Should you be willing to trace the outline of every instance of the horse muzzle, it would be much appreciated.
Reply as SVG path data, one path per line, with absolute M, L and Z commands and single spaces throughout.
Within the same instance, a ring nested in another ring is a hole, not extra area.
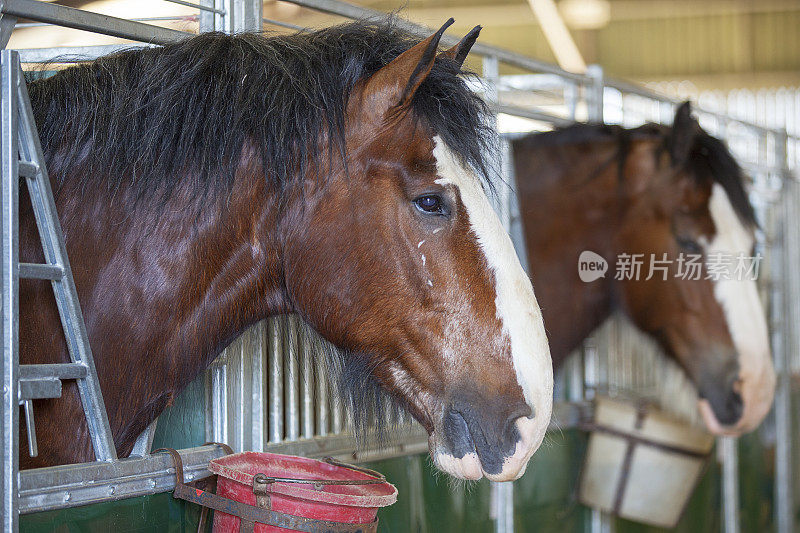
M 529 459 L 540 445 L 549 421 L 549 413 L 543 421 L 525 402 L 508 406 L 500 400 L 478 406 L 454 399 L 445 406 L 440 422 L 428 439 L 432 458 L 437 467 L 447 473 L 461 479 L 476 480 L 484 476 L 493 481 L 512 481 L 524 475 Z

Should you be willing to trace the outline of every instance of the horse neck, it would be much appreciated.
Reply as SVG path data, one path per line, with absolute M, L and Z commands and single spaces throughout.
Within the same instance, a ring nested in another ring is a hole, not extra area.
M 617 147 L 615 143 L 600 142 L 587 151 L 586 146 L 566 145 L 536 147 L 524 142 L 514 142 L 513 147 L 518 196 L 526 241 L 529 270 L 548 334 L 554 365 L 558 366 L 595 329 L 611 314 L 613 303 L 613 281 L 616 250 L 614 244 L 620 224 Z M 578 276 L 578 258 L 584 250 L 593 251 L 605 259 L 609 266 L 604 278 L 584 283 Z
M 116 443 L 121 454 L 128 453 L 137 435 L 246 327 L 267 316 L 289 310 L 283 288 L 278 191 L 270 191 L 260 171 L 241 167 L 230 192 L 198 199 L 187 191 L 193 181 L 186 176 L 186 190 L 180 187 L 162 204 L 141 201 L 135 208 L 101 194 L 88 198 L 68 193 L 69 184 L 59 195 L 73 268 Z

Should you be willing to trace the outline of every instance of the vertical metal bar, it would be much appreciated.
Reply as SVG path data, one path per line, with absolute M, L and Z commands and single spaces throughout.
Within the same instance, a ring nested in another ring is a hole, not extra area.
M 19 189 L 17 132 L 18 128 L 17 89 L 19 72 L 16 52 L 4 50 L 0 54 L 0 83 L 2 126 L 1 141 L 2 151 L 2 301 L 3 323 L 3 421 L 1 430 L 3 435 L 2 482 L 2 525 L 4 531 L 18 532 L 18 458 L 19 442 L 18 438 L 19 418 L 18 387 L 19 368 L 18 307 L 19 288 L 18 267 L 18 193 Z
M 739 500 L 737 448 L 737 442 L 735 438 L 729 437 L 721 437 L 717 440 L 720 451 L 719 451 L 722 461 L 722 476 L 723 480 L 722 495 L 722 509 L 723 531 L 726 533 L 737 533 L 740 531 L 739 514 Z
M 301 373 L 299 377 L 301 398 L 301 412 L 302 434 L 302 438 L 312 438 L 314 435 L 314 423 L 313 392 L 314 388 L 313 379 L 312 354 L 308 343 L 307 335 L 304 333 L 298 336 L 298 353 L 300 357 L 300 363 Z M 306 329 L 301 327 L 299 331 L 304 332 Z
M 289 440 L 298 440 L 300 432 L 299 401 L 298 389 L 299 389 L 298 347 L 297 322 L 298 318 L 294 315 L 286 316 L 286 327 L 287 335 L 285 339 L 286 377 L 286 438 Z
M 787 145 L 788 139 L 785 129 L 775 136 L 775 163 L 782 171 L 779 179 L 788 182 L 782 185 L 788 200 L 783 202 L 783 209 L 777 221 L 781 228 L 783 261 L 773 258 L 773 266 L 780 268 L 783 272 L 776 272 L 773 267 L 773 294 L 779 292 L 784 304 L 781 309 L 773 309 L 773 316 L 781 317 L 780 331 L 783 333 L 779 347 L 773 341 L 773 351 L 775 368 L 777 379 L 774 409 L 776 432 L 775 471 L 774 491 L 775 495 L 775 513 L 776 529 L 778 533 L 790 533 L 793 529 L 793 481 L 792 446 L 791 373 L 789 353 L 798 347 L 792 341 L 790 328 L 798 326 L 791 317 L 797 317 L 798 293 L 800 289 L 795 282 L 790 284 L 789 275 L 798 267 L 791 256 L 800 241 L 797 225 L 798 186 L 789 179 L 787 168 Z M 783 286 L 778 286 L 779 280 Z
M 35 177 L 26 179 L 47 264 L 59 265 L 64 271 L 63 278 L 52 283 L 64 332 L 72 362 L 81 363 L 88 368 L 87 378 L 77 380 L 78 387 L 96 457 L 100 461 L 111 461 L 117 458 L 116 451 L 95 367 L 67 253 L 65 247 L 63 234 L 56 209 L 40 143 L 25 83 L 21 81 L 18 75 L 16 92 L 19 105 L 19 129 L 18 133 L 20 157 L 37 165 L 39 169 Z M 18 56 L 15 54 L 15 66 L 21 74 Z
M 202 33 L 214 31 L 216 26 L 215 20 L 219 15 L 214 12 L 203 10 L 199 10 L 198 17 L 198 29 L 199 33 Z M 208 7 L 215 7 L 215 0 L 198 0 L 198 4 Z
M 604 90 L 604 81 L 603 68 L 599 65 L 589 65 L 586 70 L 586 74 L 591 80 L 591 84 L 588 88 L 589 92 L 589 97 L 587 102 L 588 108 L 588 122 L 602 123 L 604 119 L 603 114 Z
M 224 408 L 228 413 L 230 426 L 228 432 L 230 440 L 226 442 L 236 450 L 251 450 L 251 445 L 248 428 L 251 424 L 252 405 L 250 405 L 251 393 L 251 383 L 248 377 L 251 367 L 253 355 L 252 351 L 248 350 L 249 341 L 252 334 L 252 328 L 250 328 L 228 347 L 228 362 L 226 372 L 229 384 L 230 396 Z
M 316 434 L 320 436 L 326 436 L 328 433 L 329 417 L 329 386 L 326 367 L 324 361 L 319 361 L 316 365 L 315 383 L 316 385 Z
M 495 520 L 495 533 L 513 533 L 514 529 L 513 514 L 513 483 L 509 482 L 492 482 L 490 499 L 491 501 L 491 517 Z
M 262 0 L 231 0 L 231 4 L 233 23 L 233 32 L 261 31 L 263 24 L 262 20 L 263 14 Z
M 284 427 L 283 410 L 283 371 L 284 365 L 283 361 L 284 343 L 281 324 L 285 317 L 281 316 L 276 316 L 268 319 L 269 365 L 269 441 L 274 444 L 283 440 Z
M 267 441 L 267 397 L 266 376 L 264 371 L 267 361 L 266 321 L 261 321 L 251 329 L 250 342 L 246 349 L 252 353 L 250 383 L 250 406 L 251 416 L 249 436 L 250 442 L 249 450 L 262 452 Z
M 565 80 L 564 97 L 566 106 L 568 110 L 568 116 L 573 121 L 577 121 L 577 113 L 579 86 L 574 82 Z
M 227 368 L 225 353 L 213 365 L 211 369 L 211 397 L 212 441 L 226 443 L 229 441 L 228 432 L 228 415 L 226 407 L 228 403 L 227 378 Z

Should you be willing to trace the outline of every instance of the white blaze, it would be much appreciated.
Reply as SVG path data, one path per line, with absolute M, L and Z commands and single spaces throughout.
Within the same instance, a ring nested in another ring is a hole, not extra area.
M 517 422 L 522 438 L 514 455 L 506 460 L 506 464 L 525 462 L 540 445 L 550 421 L 553 393 L 553 374 L 551 358 L 541 313 L 529 278 L 521 266 L 508 233 L 504 229 L 484 192 L 476 175 L 462 164 L 437 135 L 433 153 L 437 162 L 438 184 L 455 186 L 466 209 L 472 229 L 494 275 L 496 290 L 495 302 L 497 315 L 503 326 L 503 332 L 510 341 L 512 358 L 517 380 L 534 415 L 532 419 L 521 420 Z
M 744 405 L 743 415 L 736 428 L 747 432 L 758 425 L 769 410 L 774 396 L 775 377 L 770 352 L 767 324 L 754 279 L 723 278 L 714 281 L 714 294 L 724 312 L 728 328 L 737 351 L 740 374 L 740 392 Z M 744 226 L 736 213 L 724 188 L 715 182 L 709 204 L 709 210 L 716 228 L 716 235 L 706 248 L 707 258 L 712 261 L 721 254 L 736 261 L 738 256 L 751 257 L 754 240 L 752 233 Z M 709 421 L 710 407 L 706 404 L 701 409 L 711 429 L 721 433 L 725 431 L 714 418 Z

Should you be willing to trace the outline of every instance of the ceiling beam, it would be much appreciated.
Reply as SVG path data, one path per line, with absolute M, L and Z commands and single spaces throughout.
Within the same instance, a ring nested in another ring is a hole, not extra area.
M 583 58 L 555 4 L 554 0 L 528 0 L 531 9 L 535 15 L 553 53 L 560 67 L 565 70 L 577 73 L 584 73 L 587 66 Z

